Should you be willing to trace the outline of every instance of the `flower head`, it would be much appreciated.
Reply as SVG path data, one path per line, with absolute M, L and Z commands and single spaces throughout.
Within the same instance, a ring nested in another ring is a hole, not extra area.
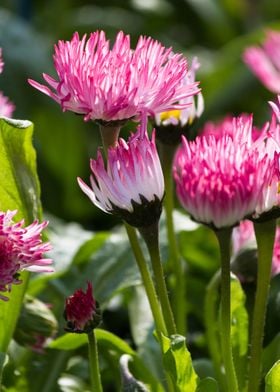
M 182 204 L 195 220 L 212 226 L 216 229 L 233 226 L 245 217 L 254 213 L 257 204 L 263 198 L 263 189 L 271 184 L 274 173 L 274 162 L 265 154 L 260 154 L 258 150 L 251 147 L 252 120 L 239 118 L 232 121 L 233 135 L 225 134 L 219 139 L 211 135 L 198 137 L 194 142 L 188 142 L 183 136 L 183 143 L 176 154 L 174 166 L 174 175 L 176 183 L 177 194 Z
M 0 292 L 10 292 L 13 284 L 20 284 L 19 271 L 26 270 L 36 272 L 51 272 L 54 270 L 48 266 L 52 263 L 51 259 L 43 258 L 43 254 L 51 249 L 50 243 L 43 243 L 41 239 L 41 231 L 47 226 L 48 222 L 45 221 L 41 223 L 35 221 L 30 225 L 23 228 L 24 220 L 14 224 L 12 220 L 17 211 L 8 211 L 5 213 L 0 211 Z M 0 294 L 0 299 L 5 300 L 9 299 L 5 296 Z
M 51 88 L 29 79 L 31 85 L 52 98 L 61 105 L 63 110 L 68 110 L 84 115 L 85 120 L 94 120 L 104 123 L 115 121 L 121 121 L 137 117 L 144 111 L 152 114 L 167 110 L 186 108 L 190 103 L 179 104 L 178 101 L 185 99 L 199 92 L 196 83 L 185 84 L 184 80 L 187 73 L 187 63 L 181 54 L 173 54 L 171 48 L 167 49 L 158 42 L 149 37 L 140 37 L 134 51 L 130 46 L 130 37 L 121 31 L 117 35 L 114 45 L 110 49 L 110 45 L 103 31 L 98 31 L 91 34 L 87 41 L 85 34 L 81 40 L 77 32 L 70 41 L 59 41 L 55 47 L 54 64 L 58 77 L 58 81 L 47 74 L 42 75 Z
M 246 48 L 243 55 L 243 58 L 245 62 L 256 76 L 257 76 L 267 89 L 274 93 L 280 93 L 280 31 L 270 30 L 266 32 L 266 38 L 261 48 L 254 46 Z
M 155 127 L 157 131 L 157 138 L 165 144 L 177 144 L 180 142 L 182 133 L 183 134 L 187 135 L 189 129 L 197 118 L 199 118 L 203 112 L 204 108 L 204 102 L 202 93 L 200 92 L 195 96 L 193 95 L 180 100 L 180 104 L 184 104 L 189 105 L 182 109 L 167 111 L 155 114 Z M 196 76 L 196 72 L 200 65 L 196 57 L 192 61 L 191 66 L 184 80 L 184 84 L 187 86 L 192 86 L 195 82 Z
M 65 330 L 69 332 L 80 333 L 88 333 L 98 326 L 101 320 L 101 315 L 98 303 L 93 296 L 92 288 L 92 284 L 88 281 L 86 293 L 81 289 L 76 290 L 73 295 L 72 295 L 66 299 L 65 304 L 64 316 L 67 323 Z
M 155 133 L 153 132 L 151 141 L 149 139 L 146 130 L 146 125 L 142 124 L 138 129 L 136 133 L 130 137 L 127 144 L 123 139 L 119 139 L 118 146 L 108 149 L 108 161 L 106 170 L 101 153 L 99 152 L 96 160 L 91 159 L 90 166 L 92 171 L 91 182 L 91 188 L 86 185 L 79 177 L 78 179 L 79 185 L 83 191 L 97 207 L 106 212 L 118 215 L 130 224 L 137 227 L 147 226 L 158 220 L 161 212 L 162 201 L 164 194 L 164 181 L 161 166 L 157 152 L 155 142 Z

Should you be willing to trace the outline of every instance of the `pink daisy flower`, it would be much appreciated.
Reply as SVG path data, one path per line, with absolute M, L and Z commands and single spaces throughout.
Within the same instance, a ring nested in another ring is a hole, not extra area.
M 118 145 L 108 149 L 108 163 L 106 168 L 101 154 L 99 150 L 96 160 L 91 160 L 90 165 L 92 173 L 91 179 L 91 187 L 87 186 L 79 177 L 78 182 L 83 191 L 97 207 L 106 212 L 119 215 L 130 224 L 137 227 L 148 226 L 160 217 L 162 201 L 164 194 L 164 180 L 162 170 L 155 143 L 155 131 L 150 141 L 146 130 L 146 126 L 143 122 L 135 134 L 130 137 L 127 143 L 123 139 L 119 139 Z
M 266 37 L 262 47 L 255 46 L 249 47 L 244 51 L 243 58 L 245 62 L 251 70 L 259 79 L 265 86 L 269 90 L 274 93 L 280 93 L 280 31 L 270 30 L 266 32 Z
M 43 254 L 51 249 L 50 243 L 43 243 L 41 239 L 41 231 L 47 226 L 48 222 L 45 221 L 41 223 L 35 221 L 30 225 L 26 227 L 23 227 L 24 222 L 23 220 L 17 223 L 13 223 L 13 218 L 18 211 L 8 211 L 5 213 L 0 211 L 0 292 L 10 292 L 13 284 L 20 284 L 21 282 L 19 275 L 20 271 L 25 270 L 36 272 L 52 272 L 54 269 L 48 266 L 52 264 L 52 260 L 43 257 Z M 6 296 L 0 294 L 0 299 L 5 300 L 9 300 Z
M 67 323 L 65 330 L 69 332 L 78 333 L 88 333 L 92 331 L 96 327 L 97 327 L 101 320 L 101 316 L 99 306 L 97 302 L 93 296 L 92 288 L 92 284 L 88 281 L 86 293 L 81 289 L 76 290 L 73 295 L 70 296 L 66 299 L 65 304 L 64 316 Z
M 264 194 L 264 188 L 268 189 L 272 182 L 276 171 L 274 160 L 270 159 L 267 154 L 260 153 L 256 148 L 252 148 L 252 118 L 240 118 L 232 120 L 233 136 L 225 134 L 219 138 L 210 135 L 198 137 L 194 142 L 188 142 L 183 136 L 183 142 L 176 155 L 174 166 L 174 173 L 178 198 L 183 206 L 195 220 L 212 226 L 216 229 L 233 226 L 241 220 L 255 212 L 257 204 L 263 202 Z
M 171 48 L 167 49 L 158 42 L 149 37 L 140 37 L 134 51 L 130 46 L 130 36 L 120 31 L 117 36 L 112 48 L 103 31 L 91 33 L 88 41 L 85 34 L 81 40 L 77 32 L 70 41 L 59 41 L 55 47 L 54 64 L 58 76 L 56 80 L 49 75 L 43 74 L 45 81 L 49 84 L 50 88 L 33 80 L 28 80 L 31 85 L 52 98 L 59 103 L 64 111 L 69 110 L 79 114 L 83 114 L 85 120 L 96 120 L 103 124 L 114 121 L 123 121 L 131 118 L 136 119 L 143 110 L 151 114 L 174 109 L 181 109 L 189 105 L 189 102 L 180 104 L 179 101 L 186 99 L 198 93 L 197 83 L 184 84 L 187 73 L 187 61 L 182 55 L 173 53 Z
M 180 99 L 180 104 L 189 104 L 186 108 L 180 110 L 176 110 L 168 111 L 160 113 L 156 113 L 155 118 L 155 122 L 157 126 L 168 126 L 170 125 L 183 127 L 187 124 L 191 125 L 195 118 L 199 118 L 203 112 L 204 108 L 204 103 L 203 96 L 200 91 L 196 96 L 193 95 L 181 100 Z M 185 85 L 194 86 L 196 79 L 196 72 L 199 68 L 200 64 L 195 56 L 192 61 L 191 66 L 184 80 Z

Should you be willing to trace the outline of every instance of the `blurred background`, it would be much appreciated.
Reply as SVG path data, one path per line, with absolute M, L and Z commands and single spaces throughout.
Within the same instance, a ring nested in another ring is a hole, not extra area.
M 97 0 L 50 0 L 46 1 L 24 0 L 1 0 L 0 13 L 0 45 L 3 49 L 5 69 L 0 79 L 0 88 L 16 105 L 15 118 L 30 119 L 35 125 L 34 142 L 37 150 L 43 202 L 45 210 L 68 221 L 76 220 L 93 229 L 106 229 L 116 222 L 109 216 L 105 215 L 93 207 L 77 186 L 76 179 L 78 175 L 86 179 L 89 175 L 88 158 L 96 154 L 96 146 L 100 143 L 97 126 L 91 122 L 85 123 L 82 118 L 71 113 L 63 113 L 55 102 L 28 85 L 27 78 L 43 81 L 41 75 L 44 71 L 56 77 L 52 62 L 53 46 L 59 39 L 68 40 L 72 37 L 73 32 L 78 31 L 81 35 L 100 29 L 105 30 L 108 37 L 113 39 L 120 29 L 131 35 L 133 45 L 141 34 L 149 35 L 159 40 L 166 46 L 172 46 L 175 51 L 183 52 L 188 59 L 198 55 L 201 66 L 198 74 L 205 100 L 205 112 L 200 123 L 218 118 L 228 113 L 254 112 L 256 125 L 261 125 L 268 117 L 268 107 L 266 101 L 273 98 L 242 62 L 241 55 L 244 48 L 249 44 L 261 42 L 266 28 L 280 28 L 280 8 L 278 0 Z M 135 129 L 135 124 L 130 124 L 128 128 Z

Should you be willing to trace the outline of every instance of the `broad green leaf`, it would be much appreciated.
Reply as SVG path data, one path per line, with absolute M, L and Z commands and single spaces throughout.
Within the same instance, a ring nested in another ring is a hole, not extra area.
M 130 287 L 141 283 L 141 281 L 135 260 L 133 255 L 125 232 L 122 227 L 118 227 L 107 239 L 98 251 L 94 253 L 89 252 L 92 244 L 88 243 L 82 249 L 83 258 L 80 252 L 74 259 L 75 263 L 65 275 L 61 281 L 68 291 L 67 295 L 71 294 L 77 287 L 83 287 L 88 279 L 92 282 L 96 299 L 104 306 L 116 294 Z
M 278 360 L 267 374 L 265 378 L 265 392 L 280 392 L 280 360 Z
M 102 344 L 119 352 L 128 354 L 135 355 L 135 351 L 131 349 L 129 345 L 124 341 L 115 335 L 105 330 L 97 328 L 95 331 L 95 335 L 97 340 L 99 344 Z M 66 350 L 71 350 L 76 349 L 88 343 L 87 334 L 80 334 L 68 333 L 54 340 L 50 343 L 48 347 L 55 349 Z
M 185 337 L 178 335 L 173 335 L 169 338 L 162 335 L 163 351 L 163 361 L 165 369 L 172 379 L 174 386 L 176 392 L 195 392 L 197 387 L 198 379 L 193 367 L 191 357 L 189 351 L 187 350 Z
M 36 154 L 32 144 L 33 124 L 28 121 L 13 120 L 0 118 L 0 160 L 1 164 L 0 179 L 0 210 L 4 211 L 8 209 L 17 209 L 18 213 L 15 219 L 25 218 L 26 224 L 30 224 L 33 220 L 41 216 L 40 188 L 36 168 Z
M 138 378 L 146 384 L 151 386 L 152 390 L 156 392 L 162 392 L 163 390 L 158 380 L 155 379 L 155 378 L 148 368 L 139 357 L 137 353 L 123 340 L 112 333 L 98 328 L 95 331 L 95 335 L 100 349 L 104 349 L 115 352 L 119 359 L 123 354 L 127 354 L 132 357 L 132 361 L 131 366 L 132 370 Z M 73 350 L 78 348 L 88 343 L 87 334 L 73 334 L 69 333 L 62 336 L 51 342 L 49 346 L 50 348 L 62 350 Z
M 18 220 L 24 218 L 26 224 L 30 224 L 35 218 L 41 218 L 42 214 L 40 199 L 40 188 L 36 170 L 36 154 L 32 144 L 33 125 L 29 121 L 9 120 L 4 118 L 0 118 L 0 163 L 1 167 L 0 176 L 0 210 L 3 211 L 17 209 L 18 213 L 15 218 Z M 22 284 L 17 286 L 13 286 L 9 301 L 5 303 L 1 300 L 0 304 L 0 350 L 5 352 L 12 336 L 20 308 L 28 277 L 28 273 L 21 273 Z

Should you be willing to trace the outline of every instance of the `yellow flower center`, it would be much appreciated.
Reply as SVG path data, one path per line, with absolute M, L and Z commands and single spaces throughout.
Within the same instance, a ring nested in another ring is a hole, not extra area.
M 160 120 L 163 121 L 171 118 L 175 118 L 179 121 L 180 120 L 180 116 L 181 112 L 180 110 L 173 110 L 169 111 L 163 112 L 160 114 Z

